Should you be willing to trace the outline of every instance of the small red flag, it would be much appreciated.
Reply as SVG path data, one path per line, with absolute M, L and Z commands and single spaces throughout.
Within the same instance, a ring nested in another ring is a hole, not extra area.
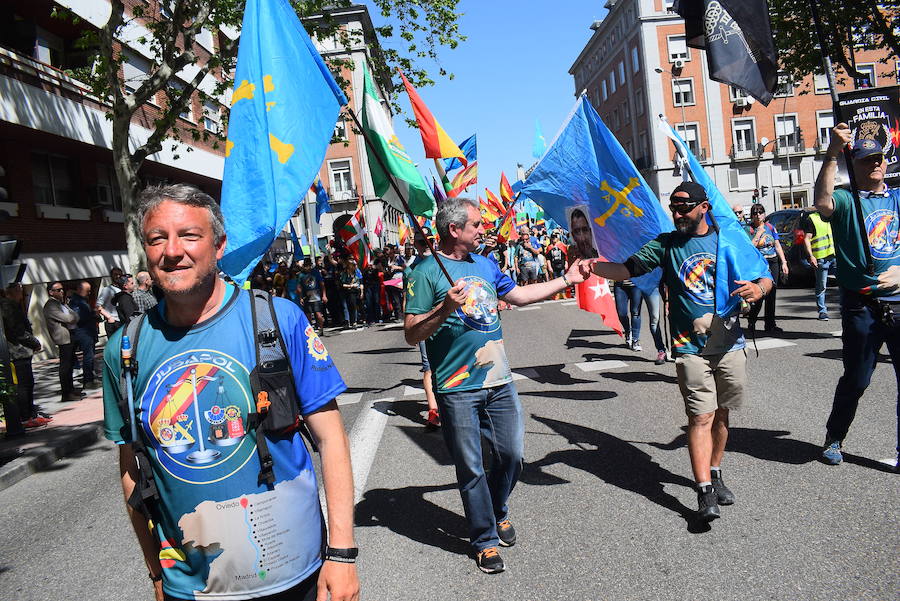
M 614 297 L 611 291 L 607 280 L 593 273 L 587 280 L 576 286 L 576 296 L 579 308 L 591 312 L 599 314 L 604 324 L 623 336 L 623 330 L 616 310 Z

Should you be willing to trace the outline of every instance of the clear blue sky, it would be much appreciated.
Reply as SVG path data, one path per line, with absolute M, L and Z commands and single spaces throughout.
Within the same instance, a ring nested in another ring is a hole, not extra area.
M 557 0 L 550 2 L 531 0 L 461 0 L 459 10 L 464 13 L 459 28 L 469 39 L 454 50 L 444 49 L 440 54 L 441 65 L 456 76 L 453 80 L 437 75 L 437 66 L 432 63 L 423 63 L 437 84 L 419 90 L 421 97 L 449 135 L 458 143 L 473 133 L 477 133 L 479 172 L 478 192 L 482 194 L 485 184 L 497 194 L 501 169 L 514 183 L 517 162 L 527 167 L 531 165 L 535 118 L 539 120 L 548 145 L 575 102 L 574 80 L 567 72 L 592 33 L 588 26 L 607 12 L 600 0 Z M 428 182 L 434 170 L 433 161 L 425 158 L 419 131 L 407 127 L 401 116 L 393 120 L 396 133 Z M 375 26 L 383 24 L 383 17 L 369 6 Z M 401 91 L 400 104 L 412 115 L 408 99 Z

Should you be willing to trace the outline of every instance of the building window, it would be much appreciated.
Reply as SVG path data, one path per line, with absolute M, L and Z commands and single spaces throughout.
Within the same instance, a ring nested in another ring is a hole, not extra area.
M 208 131 L 215 134 L 221 133 L 221 117 L 219 105 L 213 101 L 204 101 L 203 105 L 204 111 L 204 128 Z
M 640 116 L 644 114 L 645 107 L 644 106 L 644 97 L 643 88 L 639 88 L 635 90 L 634 98 L 636 109 L 636 115 Z
M 695 103 L 693 88 L 693 78 L 687 78 L 685 79 L 673 79 L 672 82 L 673 100 L 674 106 L 685 106 L 694 105 Z
M 130 52 L 125 52 L 125 60 L 123 63 L 123 81 L 125 89 L 129 94 L 133 94 L 148 77 L 151 69 L 151 64 L 149 60 Z
M 627 101 L 622 105 L 622 117 L 624 124 L 628 124 L 631 118 L 629 105 Z
M 680 123 L 675 126 L 676 131 L 687 144 L 689 149 L 694 156 L 699 158 L 699 136 L 698 132 L 699 128 L 697 124 L 688 124 Z
M 330 180 L 332 187 L 331 195 L 336 201 L 352 199 L 354 197 L 351 164 L 349 159 L 329 161 Z
M 832 111 L 817 111 L 816 115 L 818 136 L 817 139 L 817 146 L 824 151 L 828 144 L 829 144 L 831 131 L 835 125 L 833 113 Z
M 620 125 L 620 117 L 618 108 L 614 108 L 612 113 L 612 117 L 613 129 L 619 129 Z
M 856 68 L 864 76 L 856 79 L 856 88 L 864 88 L 875 87 L 877 84 L 877 80 L 875 66 L 874 64 L 858 64 Z
M 638 49 L 636 46 L 631 48 L 631 52 L 632 72 L 637 74 L 640 70 L 640 59 Z
M 674 0 L 664 0 L 664 6 L 666 11 L 669 12 L 674 12 L 673 8 L 674 2 Z
M 35 203 L 57 206 L 84 208 L 84 202 L 79 200 L 76 194 L 73 175 L 75 164 L 69 157 L 33 152 L 32 157 L 32 179 Z
M 602 101 L 606 101 L 608 97 L 608 94 L 607 83 L 605 79 L 601 82 L 601 89 Z
M 625 85 L 625 66 L 623 61 L 620 61 L 617 66 L 618 76 L 618 84 L 620 87 Z
M 346 124 L 342 118 L 339 118 L 334 129 L 332 142 L 347 141 Z
M 794 95 L 794 89 L 793 82 L 789 74 L 779 73 L 778 76 L 778 81 L 775 93 L 775 97 L 788 97 Z
M 684 35 L 676 35 L 674 36 L 667 36 L 668 55 L 670 63 L 680 59 L 686 61 L 690 60 L 689 53 Z
M 616 80 L 614 72 L 610 72 L 608 80 L 609 82 L 609 94 L 611 95 L 616 92 Z
M 111 165 L 101 164 L 97 163 L 97 174 L 96 199 L 97 205 L 109 210 L 121 212 L 123 210 L 120 192 L 117 182 L 114 169 Z
M 756 143 L 754 119 L 734 119 L 732 122 L 734 158 L 749 158 L 755 156 Z
M 830 89 L 827 76 L 823 73 L 814 73 L 814 94 L 830 94 Z
M 800 132 L 797 126 L 797 119 L 796 115 L 775 115 L 775 125 L 778 149 L 783 152 L 795 152 L 798 148 L 799 144 Z
M 739 99 L 748 99 L 748 94 L 743 90 L 734 86 L 729 86 L 729 99 L 732 103 Z

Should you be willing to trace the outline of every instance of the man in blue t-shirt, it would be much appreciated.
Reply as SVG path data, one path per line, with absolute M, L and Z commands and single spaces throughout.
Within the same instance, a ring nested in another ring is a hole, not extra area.
M 670 195 L 670 204 L 676 231 L 663 233 L 645 245 L 623 263 L 592 262 L 594 272 L 605 278 L 621 281 L 648 273 L 657 267 L 662 267 L 664 281 L 669 291 L 669 314 L 673 353 L 676 358 L 676 373 L 688 418 L 688 447 L 698 495 L 698 517 L 706 522 L 720 517 L 719 505 L 734 504 L 734 495 L 723 483 L 721 465 L 728 436 L 729 412 L 742 406 L 746 385 L 746 357 L 744 336 L 736 313 L 723 319 L 715 314 L 715 280 L 718 234 L 706 221 L 709 203 L 705 189 L 696 182 L 682 182 Z M 773 289 L 771 278 L 762 278 L 754 282 L 738 281 L 739 287 L 732 293 L 749 302 L 757 302 Z
M 150 272 L 165 298 L 144 316 L 136 350 L 138 369 L 133 383 L 132 426 L 126 425 L 119 402 L 129 391 L 121 389 L 123 326 L 107 343 L 104 355 L 104 415 L 106 437 L 119 444 L 123 492 L 127 500 L 141 480 L 136 453 L 139 440 L 146 449 L 145 459 L 158 491 L 158 498 L 147 501 L 149 517 L 127 506 L 158 600 L 175 601 L 204 598 L 232 601 L 247 599 L 287 599 L 307 601 L 326 598 L 356 601 L 359 587 L 354 563 L 357 552 L 353 537 L 353 487 L 347 439 L 334 398 L 346 388 L 328 352 L 298 306 L 286 299 L 273 298 L 276 317 L 292 369 L 299 411 L 320 446 L 328 511 L 327 540 L 312 460 L 298 431 L 266 438 L 273 463 L 274 483 L 259 480 L 261 464 L 257 450 L 258 430 L 249 427 L 248 415 L 257 411 L 249 375 L 258 368 L 249 293 L 217 277 L 217 263 L 227 244 L 222 215 L 215 200 L 191 185 L 150 187 L 139 196 L 138 222 Z
M 851 131 L 847 124 L 840 123 L 832 131 L 829 146 L 815 185 L 815 204 L 822 220 L 831 224 L 837 267 L 837 279 L 841 289 L 843 361 L 844 371 L 836 386 L 832 409 L 826 425 L 826 437 L 821 460 L 827 464 L 836 465 L 842 462 L 842 445 L 855 415 L 859 400 L 869 385 L 881 347 L 886 344 L 897 377 L 900 360 L 900 189 L 887 187 L 885 180 L 887 165 L 882 148 L 875 140 L 857 139 L 851 149 L 852 164 L 866 236 L 861 235 L 858 211 L 851 192 L 845 189 L 834 189 L 838 155 L 851 140 Z M 874 269 L 869 272 L 864 244 L 868 246 Z M 900 458 L 900 422 L 898 424 L 897 453 Z M 896 403 L 900 417 L 900 390 Z
M 495 261 L 476 253 L 485 234 L 478 203 L 471 199 L 458 197 L 444 200 L 434 220 L 441 240 L 437 255 L 425 258 L 409 275 L 406 291 L 405 339 L 412 346 L 425 339 L 428 359 L 432 367 L 444 438 L 454 462 L 473 549 L 479 569 L 487 573 L 502 572 L 505 568 L 496 546 L 513 546 L 517 535 L 509 519 L 507 501 L 522 469 L 524 429 L 522 412 L 504 347 L 498 309 L 499 297 L 519 307 L 547 298 L 573 284 L 581 283 L 589 273 L 581 261 L 574 262 L 562 277 L 529 286 L 519 286 L 500 270 Z M 493 464 L 488 477 L 483 466 L 481 435 L 489 439 Z M 441 269 L 442 264 L 453 280 L 452 284 Z

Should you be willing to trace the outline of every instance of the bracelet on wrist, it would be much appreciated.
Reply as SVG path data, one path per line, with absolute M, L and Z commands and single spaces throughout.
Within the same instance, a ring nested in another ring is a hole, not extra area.
M 341 563 L 356 563 L 357 558 L 359 551 L 358 547 L 348 548 L 334 548 L 326 546 L 324 557 L 325 561 L 333 561 Z
M 568 279 L 566 274 L 565 273 L 561 276 L 563 280 L 566 287 L 568 287 L 572 286 L 572 284 Z
M 159 575 L 155 576 L 150 572 L 148 572 L 148 577 L 153 583 L 161 581 L 163 577 L 161 571 Z
M 827 155 L 824 157 L 824 161 L 827 162 L 831 161 L 836 162 L 838 161 L 838 156 L 833 156 Z

